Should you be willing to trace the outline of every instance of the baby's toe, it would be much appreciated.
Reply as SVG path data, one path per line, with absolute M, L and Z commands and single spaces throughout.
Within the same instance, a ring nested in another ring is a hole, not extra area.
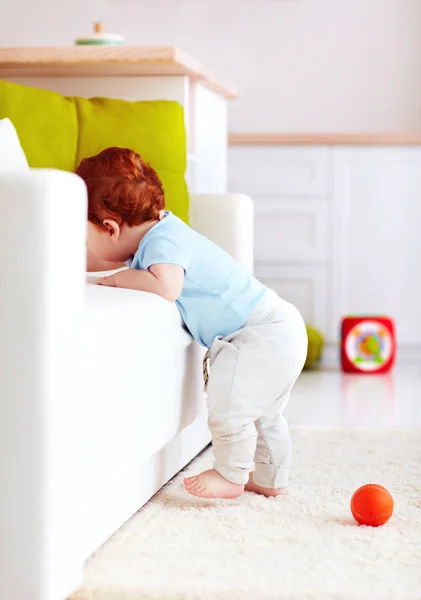
M 190 486 L 195 484 L 197 482 L 197 478 L 196 476 L 192 476 L 184 479 L 184 483 L 186 486 Z
M 190 490 L 195 491 L 199 490 L 200 489 L 204 487 L 198 482 L 194 482 L 196 483 L 189 487 Z

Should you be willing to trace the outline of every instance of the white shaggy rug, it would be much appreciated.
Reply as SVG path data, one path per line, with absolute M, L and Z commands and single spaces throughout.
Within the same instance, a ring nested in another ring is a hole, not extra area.
M 183 473 L 177 476 L 123 527 L 87 564 L 83 589 L 73 596 L 72 600 L 340 600 L 419 600 L 421 596 L 421 434 L 414 432 L 354 432 L 350 430 L 302 430 L 293 431 L 295 462 L 288 496 L 269 499 L 249 493 L 234 501 L 209 501 L 191 497 L 182 488 Z M 395 500 L 395 513 L 389 523 L 379 528 L 361 527 L 354 522 L 348 506 L 353 491 L 363 483 L 378 483 L 388 488 Z M 209 449 L 185 470 L 192 475 L 208 467 L 213 459 Z

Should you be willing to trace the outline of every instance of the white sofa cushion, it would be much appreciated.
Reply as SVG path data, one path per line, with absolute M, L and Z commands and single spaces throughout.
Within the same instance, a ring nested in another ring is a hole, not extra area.
M 0 119 L 0 172 L 10 172 L 28 170 L 29 168 L 25 154 L 21 146 L 20 141 L 15 128 L 9 118 Z

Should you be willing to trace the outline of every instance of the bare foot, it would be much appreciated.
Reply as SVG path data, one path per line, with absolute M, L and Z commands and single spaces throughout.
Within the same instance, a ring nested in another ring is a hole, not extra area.
M 254 483 L 253 477 L 253 473 L 250 473 L 249 480 L 245 486 L 245 490 L 270 497 L 273 497 L 287 494 L 287 490 L 283 488 L 269 488 L 258 485 Z
M 234 499 L 240 496 L 244 490 L 244 485 L 236 484 L 227 480 L 216 471 L 214 469 L 210 469 L 197 476 L 190 477 L 184 479 L 184 484 L 186 491 L 192 495 L 204 498 L 215 498 Z

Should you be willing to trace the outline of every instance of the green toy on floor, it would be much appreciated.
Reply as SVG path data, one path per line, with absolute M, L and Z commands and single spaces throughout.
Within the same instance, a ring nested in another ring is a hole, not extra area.
M 308 349 L 306 361 L 304 367 L 305 370 L 307 370 L 315 367 L 318 362 L 321 358 L 324 345 L 324 338 L 322 333 L 317 329 L 311 326 L 307 325 L 306 326 L 308 338 Z

